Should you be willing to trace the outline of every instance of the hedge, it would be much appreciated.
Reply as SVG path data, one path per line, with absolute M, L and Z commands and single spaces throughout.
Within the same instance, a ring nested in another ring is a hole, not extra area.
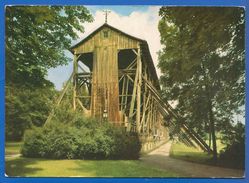
M 70 122 L 58 121 L 58 119 L 54 119 L 51 123 L 43 127 L 34 127 L 26 132 L 24 136 L 24 141 L 21 152 L 24 157 L 62 159 L 138 159 L 141 147 L 141 143 L 137 134 L 126 132 L 123 128 L 114 126 L 107 122 L 101 122 L 95 119 L 85 118 L 83 116 L 75 114 L 74 118 L 71 116 Z

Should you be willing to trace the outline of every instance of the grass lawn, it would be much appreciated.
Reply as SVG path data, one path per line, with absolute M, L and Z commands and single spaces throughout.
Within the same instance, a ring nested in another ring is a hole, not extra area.
M 202 151 L 202 150 L 195 148 L 186 146 L 185 144 L 178 142 L 173 142 L 170 151 L 170 157 L 171 157 L 183 160 L 199 163 L 206 163 L 210 161 L 211 161 L 212 156 L 207 153 Z
M 38 177 L 46 176 L 57 177 L 79 176 L 86 177 L 177 177 L 178 175 L 173 172 L 167 172 L 163 170 L 158 169 L 149 167 L 144 164 L 138 160 L 84 160 L 50 160 L 44 159 L 22 158 L 6 158 L 6 174 L 9 176 L 15 176 Z
M 186 145 L 180 142 L 173 142 L 170 151 L 170 155 L 171 157 L 187 161 L 199 163 L 206 164 L 212 164 L 212 155 L 202 151 L 202 150 L 195 148 L 186 146 Z M 217 141 L 217 147 L 218 153 L 224 146 L 218 139 Z
M 55 177 L 81 176 L 84 177 L 176 177 L 179 175 L 174 172 L 170 172 L 163 170 L 146 166 L 144 163 L 138 160 L 54 160 L 33 158 L 13 157 L 6 157 L 5 162 L 5 171 L 8 176 L 42 177 L 44 176 Z M 6 143 L 6 147 L 5 151 L 6 155 L 20 154 L 19 153 L 21 143 L 14 143 Z

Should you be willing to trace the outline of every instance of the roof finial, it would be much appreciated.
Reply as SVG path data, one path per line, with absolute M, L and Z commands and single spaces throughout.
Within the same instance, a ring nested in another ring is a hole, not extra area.
M 112 11 L 108 10 L 103 10 L 103 11 L 105 15 L 105 23 L 107 23 L 108 14 Z

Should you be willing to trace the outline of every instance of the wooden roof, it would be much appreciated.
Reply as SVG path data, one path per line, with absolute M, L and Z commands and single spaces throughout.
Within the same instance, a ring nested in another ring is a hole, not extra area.
M 120 33 L 129 38 L 137 41 L 140 42 L 140 46 L 142 51 L 142 57 L 144 57 L 144 60 L 147 61 L 149 68 L 150 71 L 154 81 L 155 81 L 155 86 L 159 91 L 160 89 L 160 87 L 158 78 L 155 67 L 153 61 L 153 60 L 150 53 L 149 48 L 147 41 L 136 37 L 126 33 L 106 23 L 100 26 L 100 27 L 95 30 L 85 38 L 77 43 L 78 44 L 73 45 L 69 50 L 73 53 L 73 50 L 79 46 L 83 44 L 93 37 L 93 36 L 101 30 L 106 27 L 110 29 Z

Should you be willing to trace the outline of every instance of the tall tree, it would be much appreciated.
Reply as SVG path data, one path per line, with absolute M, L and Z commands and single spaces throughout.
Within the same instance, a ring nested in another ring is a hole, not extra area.
M 18 141 L 22 139 L 25 130 L 34 126 L 42 126 L 46 120 L 48 115 L 50 112 L 57 94 L 53 87 L 28 87 L 24 86 L 14 87 L 6 86 L 5 91 L 5 96 L 6 94 L 5 100 L 6 108 L 5 121 L 6 119 L 5 128 L 6 140 L 13 140 Z
M 45 78 L 48 69 L 60 65 L 68 63 L 69 59 L 65 54 L 65 50 L 69 48 L 72 40 L 77 38 L 77 31 L 83 32 L 85 28 L 81 25 L 85 22 L 92 21 L 92 17 L 88 10 L 82 6 L 7 6 L 6 10 L 6 94 L 6 136 L 7 140 L 19 140 L 23 137 L 24 130 L 34 125 L 41 126 L 45 121 L 53 103 L 53 99 L 56 94 L 53 84 Z
M 77 38 L 77 31 L 83 32 L 84 28 L 81 24 L 87 21 L 92 21 L 92 16 L 86 8 L 82 6 L 7 6 L 6 9 L 6 80 L 7 84 L 23 84 L 28 83 L 34 85 L 40 84 L 44 82 L 44 77 L 47 73 L 47 69 L 49 68 L 68 63 L 69 59 L 65 55 L 65 50 L 69 48 L 72 40 Z
M 244 105 L 245 97 L 245 70 L 244 25 L 244 8 L 193 7 L 161 7 L 159 14 L 161 18 L 159 25 L 159 29 L 161 37 L 161 42 L 164 47 L 159 54 L 159 66 L 162 72 L 161 82 L 163 86 L 163 90 L 164 94 L 168 100 L 174 100 L 178 103 L 177 107 L 190 127 L 194 129 L 203 136 L 209 132 L 212 140 L 214 161 L 217 157 L 216 136 L 216 131 L 222 128 L 230 128 L 233 121 L 233 115 L 240 112 L 240 107 Z

